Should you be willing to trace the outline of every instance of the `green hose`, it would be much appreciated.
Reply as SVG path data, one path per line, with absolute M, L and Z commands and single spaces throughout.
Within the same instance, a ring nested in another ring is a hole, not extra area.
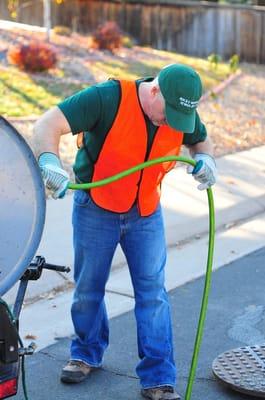
M 215 220 L 213 196 L 211 188 L 208 188 L 207 191 L 209 211 L 209 236 L 208 253 L 206 275 L 201 307 L 199 320 L 191 365 L 189 374 L 188 383 L 185 396 L 185 400 L 191 400 L 192 389 L 195 377 L 196 370 L 198 362 L 198 357 L 202 339 L 204 326 L 206 315 L 211 279 L 214 245 Z M 76 190 L 80 189 L 85 190 L 105 185 L 118 180 L 135 172 L 159 163 L 171 161 L 178 161 L 190 164 L 195 167 L 196 161 L 180 156 L 167 156 L 145 162 L 113 176 L 93 183 L 77 184 L 69 183 L 68 188 L 71 189 Z

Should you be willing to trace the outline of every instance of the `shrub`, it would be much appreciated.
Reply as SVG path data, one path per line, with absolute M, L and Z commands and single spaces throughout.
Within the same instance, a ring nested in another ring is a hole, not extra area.
M 7 7 L 9 11 L 10 15 L 12 19 L 16 19 L 17 18 L 17 14 L 19 6 L 19 0 L 8 0 L 7 5 Z
M 219 62 L 220 63 L 222 59 L 223 58 L 219 55 L 213 53 L 208 56 L 208 60 L 210 63 L 211 67 L 215 69 L 216 70 L 217 70 Z
M 108 21 L 104 23 L 98 26 L 98 27 L 93 34 L 93 42 L 96 47 L 100 49 L 106 49 L 112 51 L 116 48 L 117 48 L 121 47 L 122 41 L 122 36 L 121 31 L 118 25 L 113 21 Z
M 236 54 L 235 54 L 229 59 L 229 63 L 230 71 L 232 72 L 236 72 L 239 66 L 239 56 Z
M 70 28 L 65 26 L 56 26 L 53 28 L 53 32 L 56 34 L 63 36 L 69 36 L 67 37 L 71 36 L 72 32 Z
M 122 46 L 126 47 L 127 48 L 131 48 L 134 46 L 134 42 L 133 39 L 132 39 L 128 36 L 123 36 L 122 39 Z
M 57 61 L 57 55 L 55 51 L 52 46 L 46 43 L 34 41 L 27 44 L 21 44 L 12 46 L 8 52 L 8 61 L 13 64 L 17 65 L 18 67 L 27 71 L 34 72 L 39 72 L 47 70 L 55 66 Z

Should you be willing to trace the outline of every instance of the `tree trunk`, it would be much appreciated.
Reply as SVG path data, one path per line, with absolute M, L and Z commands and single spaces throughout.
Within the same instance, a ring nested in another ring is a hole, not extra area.
M 44 26 L 46 29 L 46 36 L 48 43 L 50 40 L 51 22 L 51 0 L 43 0 L 44 21 Z

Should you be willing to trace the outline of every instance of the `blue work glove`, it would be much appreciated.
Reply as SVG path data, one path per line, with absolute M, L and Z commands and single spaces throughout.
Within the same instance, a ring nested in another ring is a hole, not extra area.
M 200 185 L 198 185 L 198 189 L 201 190 L 207 189 L 211 186 L 215 184 L 217 177 L 217 170 L 215 161 L 213 157 L 207 154 L 203 153 L 196 153 L 194 157 L 194 159 L 196 162 L 196 166 L 194 167 L 190 165 L 188 166 L 187 171 L 190 175 L 191 173 L 195 179 L 196 180 L 200 182 Z
M 54 199 L 63 198 L 66 192 L 68 186 L 69 180 L 69 174 L 63 169 L 60 161 L 56 154 L 47 152 L 41 154 L 38 161 L 44 182 L 47 188 L 52 191 L 52 196 Z

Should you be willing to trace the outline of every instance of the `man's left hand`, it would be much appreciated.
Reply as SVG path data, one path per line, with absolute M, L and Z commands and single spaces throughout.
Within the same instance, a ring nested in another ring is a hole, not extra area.
M 217 177 L 217 170 L 215 161 L 213 157 L 208 154 L 202 153 L 196 153 L 193 159 L 197 162 L 196 163 L 195 167 L 189 165 L 187 169 L 188 173 L 193 175 L 194 177 L 200 184 L 198 187 L 199 191 L 200 190 L 208 189 L 211 186 L 215 184 Z

